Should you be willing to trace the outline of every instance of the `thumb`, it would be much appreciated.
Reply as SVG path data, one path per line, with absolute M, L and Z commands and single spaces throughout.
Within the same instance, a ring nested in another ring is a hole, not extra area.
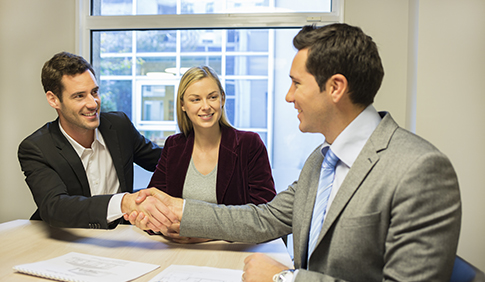
M 135 200 L 135 203 L 138 204 L 142 203 L 147 197 L 151 195 L 151 194 L 148 190 L 144 189 L 143 190 L 139 190 L 137 197 Z

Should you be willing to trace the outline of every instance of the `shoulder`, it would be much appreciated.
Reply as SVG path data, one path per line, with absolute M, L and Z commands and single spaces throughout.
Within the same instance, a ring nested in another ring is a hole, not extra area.
M 169 136 L 165 141 L 164 148 L 167 148 L 179 145 L 182 145 L 186 143 L 188 139 L 183 133 L 179 133 Z
M 448 157 L 430 142 L 414 133 L 396 125 L 397 126 L 387 126 L 390 130 L 385 133 L 385 130 L 382 130 L 385 134 L 378 137 L 372 136 L 370 141 L 366 147 L 370 145 L 376 151 L 380 158 L 380 163 L 389 170 L 394 167 L 398 171 L 404 172 L 404 168 L 408 168 L 426 166 L 436 166 L 437 164 L 441 165 L 452 166 Z
M 52 134 L 58 131 L 60 134 L 60 130 L 58 125 L 57 120 L 55 120 L 47 123 L 40 128 L 35 131 L 24 139 L 21 143 L 30 142 L 38 143 L 48 138 L 51 138 L 51 134 Z
M 406 152 L 406 154 L 414 154 L 419 155 L 425 152 L 435 152 L 439 151 L 435 146 L 428 141 L 412 132 L 409 131 L 401 127 L 394 121 L 389 113 L 385 113 L 385 115 L 381 114 L 383 118 L 380 124 L 370 138 L 377 150 L 384 149 L 389 152 L 398 152 L 396 151 Z
M 112 111 L 114 112 L 102 112 L 100 115 L 100 124 L 98 128 L 103 134 L 107 133 L 111 130 L 114 130 L 118 132 L 118 134 L 140 135 L 140 134 L 133 124 L 128 116 L 123 112 L 118 112 Z
M 104 121 L 108 121 L 112 123 L 127 123 L 127 122 L 131 123 L 130 119 L 128 117 L 124 112 L 117 111 L 113 111 L 111 112 L 101 112 L 100 116 L 101 122 L 101 123 Z
M 225 136 L 228 141 L 235 141 L 237 145 L 238 144 L 249 142 L 251 144 L 257 144 L 262 143 L 262 141 L 258 133 L 250 131 L 246 131 L 240 130 L 233 128 L 224 128 L 223 131 L 223 136 Z

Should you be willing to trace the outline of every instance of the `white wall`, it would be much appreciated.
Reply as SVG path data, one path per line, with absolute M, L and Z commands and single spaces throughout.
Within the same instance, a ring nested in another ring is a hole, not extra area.
M 0 5 L 0 84 L 1 88 L 0 111 L 0 154 L 1 158 L 0 167 L 0 222 L 21 218 L 29 218 L 36 208 L 29 190 L 24 181 L 17 158 L 17 149 L 21 140 L 48 121 L 55 119 L 57 115 L 54 110 L 47 104 L 40 80 L 40 74 L 43 64 L 56 53 L 62 51 L 74 52 L 75 42 L 75 1 L 55 0 L 42 1 L 32 0 L 1 0 Z
M 483 122 L 485 121 L 485 50 L 485 0 L 422 0 L 397 1 L 377 0 L 345 0 L 345 22 L 362 27 L 365 32 L 373 37 L 378 44 L 386 73 L 375 103 L 377 109 L 390 111 L 395 119 L 403 126 L 412 130 L 415 117 L 415 132 L 431 142 L 449 156 L 459 177 L 463 208 L 463 217 L 458 254 L 481 269 L 485 270 L 485 205 L 481 202 L 485 201 L 485 167 L 483 159 L 485 155 L 485 134 Z M 413 116 L 413 110 L 410 102 L 414 99 L 416 103 Z M 416 44 L 416 54 L 413 54 L 413 44 Z M 412 97 L 414 90 L 416 98 Z
M 390 111 L 395 119 L 403 126 L 409 128 L 413 125 L 409 101 L 414 88 L 411 82 L 416 81 L 416 132 L 433 143 L 450 157 L 459 176 L 463 203 L 463 225 L 458 254 L 485 270 L 485 221 L 482 217 L 485 213 L 485 206 L 479 202 L 485 198 L 483 164 L 485 136 L 481 122 L 485 121 L 485 112 L 481 106 L 485 104 L 484 86 L 485 62 L 485 0 L 424 0 L 393 1 L 383 0 L 345 0 L 345 22 L 362 27 L 378 44 L 386 73 L 383 84 L 375 104 L 377 109 Z M 62 51 L 75 52 L 75 1 L 57 0 L 1 0 L 0 6 L 0 84 L 2 88 L 0 108 L 0 146 L 2 161 L 0 165 L 0 222 L 21 218 L 28 218 L 35 208 L 32 198 L 21 173 L 17 158 L 17 146 L 22 139 L 49 120 L 56 118 L 55 111 L 47 105 L 40 83 L 40 71 L 43 63 L 55 53 Z M 415 61 L 409 47 L 415 40 L 417 44 L 417 67 L 414 72 L 411 63 Z M 417 34 L 413 29 L 414 23 L 418 24 Z
M 479 0 L 454 1 L 450 0 L 420 0 L 419 11 L 418 76 L 417 87 L 417 133 L 429 140 L 449 156 L 457 172 L 460 184 L 463 207 L 463 219 L 458 253 L 485 270 L 485 187 L 485 125 L 485 58 L 485 1 Z

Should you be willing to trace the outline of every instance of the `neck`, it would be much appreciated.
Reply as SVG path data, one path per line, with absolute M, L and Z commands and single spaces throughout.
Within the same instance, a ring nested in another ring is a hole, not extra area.
M 195 129 L 194 127 L 194 144 L 199 148 L 204 150 L 205 149 L 211 149 L 215 147 L 217 147 L 218 148 L 220 143 L 222 134 L 220 126 L 216 126 L 216 127 L 204 129 Z
M 90 148 L 94 140 L 94 129 L 92 130 L 76 128 L 73 128 L 66 124 L 62 122 L 62 119 L 60 119 L 60 123 L 65 132 L 73 139 L 78 143 L 85 148 Z
M 365 109 L 365 107 L 353 105 L 353 107 L 340 108 L 336 114 L 336 118 L 331 122 L 332 127 L 327 130 L 326 134 L 324 134 L 326 142 L 332 144 L 335 140 L 346 127 Z

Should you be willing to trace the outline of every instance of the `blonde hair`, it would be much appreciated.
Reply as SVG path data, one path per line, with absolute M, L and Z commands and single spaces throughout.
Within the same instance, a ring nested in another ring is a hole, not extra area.
M 228 122 L 224 107 L 226 95 L 217 74 L 211 67 L 207 66 L 197 66 L 191 68 L 185 72 L 180 81 L 177 96 L 177 121 L 179 129 L 186 136 L 193 130 L 193 126 L 192 122 L 188 117 L 185 111 L 182 110 L 183 99 L 187 88 L 195 82 L 207 77 L 213 79 L 216 83 L 220 91 L 221 95 L 221 99 L 224 103 L 222 106 L 221 116 L 219 120 L 220 127 L 234 127 Z

